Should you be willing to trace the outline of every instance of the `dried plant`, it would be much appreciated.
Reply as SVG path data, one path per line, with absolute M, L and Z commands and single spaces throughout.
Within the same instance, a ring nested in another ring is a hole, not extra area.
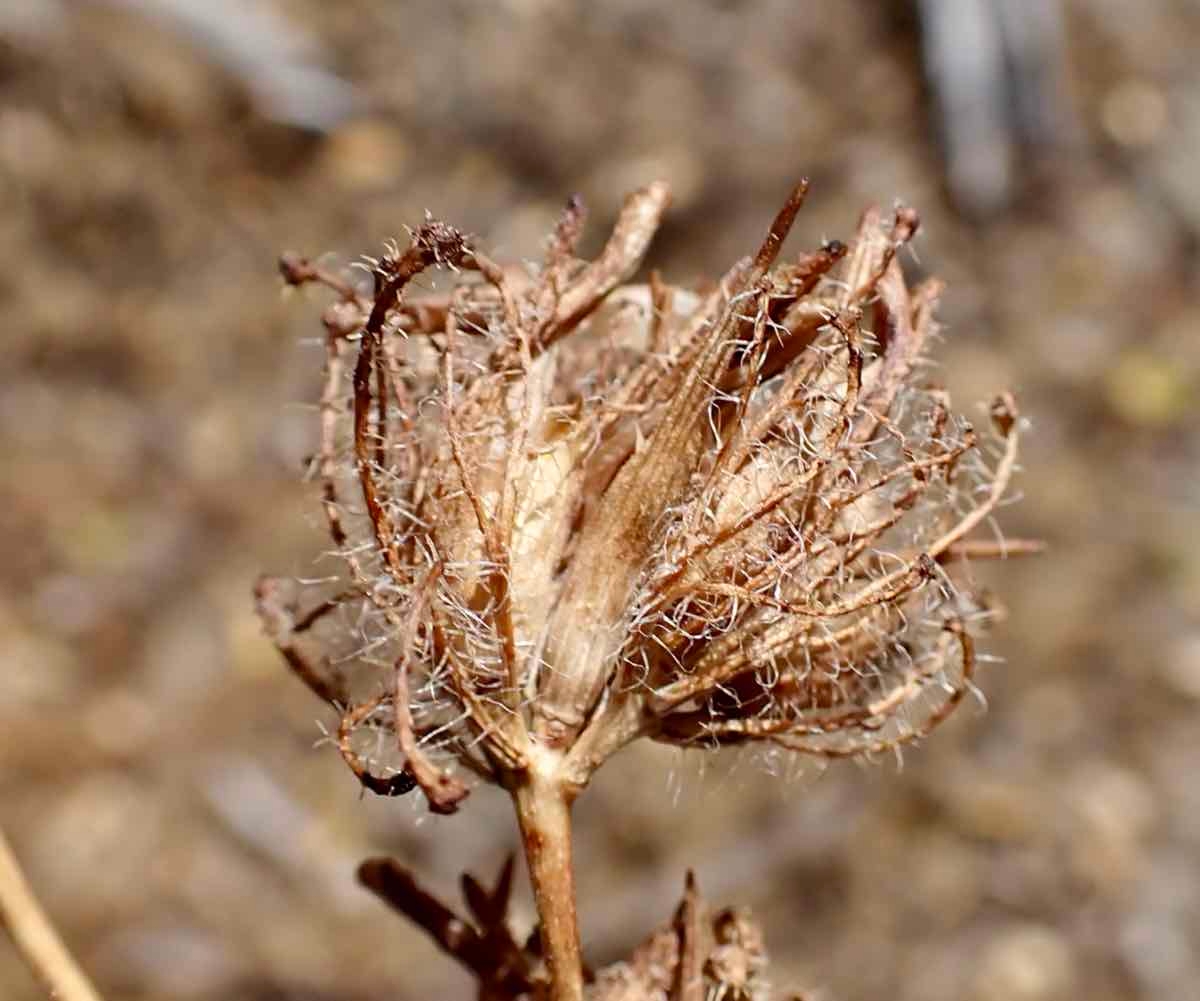
M 737 263 L 715 287 L 693 292 L 662 282 L 629 286 L 670 198 L 660 182 L 629 196 L 602 254 L 589 264 L 575 258 L 585 210 L 570 200 L 537 268 L 503 269 L 455 229 L 431 219 L 368 266 L 371 292 L 296 256 L 281 261 L 288 284 L 324 283 L 337 297 L 327 311 L 319 451 L 313 462 L 333 543 L 346 568 L 339 582 L 301 612 L 283 581 L 259 581 L 259 613 L 290 666 L 320 697 L 343 710 L 336 743 L 363 787 L 386 796 L 419 789 L 435 813 L 454 813 L 475 781 L 499 784 L 514 800 L 541 923 L 537 942 L 520 947 L 500 932 L 509 876 L 493 895 L 476 886 L 468 898 L 479 924 L 470 965 L 493 997 L 582 998 L 585 990 L 571 872 L 570 805 L 605 759 L 637 738 L 708 748 L 755 741 L 824 758 L 878 754 L 924 736 L 952 711 L 972 685 L 975 625 L 988 611 L 950 576 L 957 561 L 1032 548 L 971 538 L 1003 501 L 1016 463 L 1020 421 L 1011 395 L 993 402 L 989 431 L 978 433 L 920 373 L 935 328 L 936 281 L 909 290 L 896 255 L 918 229 L 914 211 L 865 212 L 854 238 L 782 260 L 780 252 L 807 190 L 795 189 L 754 257 Z M 433 910 L 409 876 L 380 862 L 365 865 L 363 879 L 438 937 L 449 910 Z M 450 276 L 449 291 L 411 293 L 415 278 L 428 270 Z M 676 972 L 695 962 L 695 935 L 676 950 Z M 701 997 L 685 975 L 672 997 Z

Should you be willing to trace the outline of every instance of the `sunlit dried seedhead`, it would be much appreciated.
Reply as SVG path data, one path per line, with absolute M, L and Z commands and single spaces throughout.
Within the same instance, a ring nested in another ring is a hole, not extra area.
M 364 786 L 391 795 L 419 786 L 435 811 L 451 812 L 467 792 L 466 772 L 507 785 L 549 755 L 577 790 L 606 757 L 639 736 L 694 747 L 757 741 L 828 757 L 870 754 L 913 741 L 945 718 L 972 684 L 974 622 L 985 612 L 950 576 L 960 559 L 1006 552 L 996 533 L 979 543 L 1014 474 L 1020 420 L 1011 396 L 997 398 L 987 428 L 973 429 L 920 370 L 935 327 L 936 281 L 909 290 L 897 256 L 919 225 L 915 213 L 866 211 L 854 238 L 785 259 L 780 251 L 807 189 L 793 191 L 754 258 L 739 261 L 713 288 L 696 292 L 662 283 L 627 286 L 669 201 L 666 185 L 654 184 L 629 196 L 606 248 L 593 263 L 574 256 L 585 215 L 577 199 L 568 203 L 539 268 L 502 269 L 454 229 L 430 220 L 368 267 L 375 283 L 369 293 L 299 258 L 282 261 L 288 283 L 322 282 L 338 295 L 325 314 L 326 352 L 316 473 L 333 544 L 345 563 L 343 587 L 302 616 L 273 579 L 259 585 L 260 612 L 291 665 L 317 693 L 345 710 L 337 743 Z M 434 270 L 449 278 L 449 290 L 413 292 L 413 279 Z

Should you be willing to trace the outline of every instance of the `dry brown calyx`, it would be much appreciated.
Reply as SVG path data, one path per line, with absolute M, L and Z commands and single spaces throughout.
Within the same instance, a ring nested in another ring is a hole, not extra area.
M 346 568 L 342 587 L 301 614 L 276 580 L 259 582 L 259 611 L 290 665 L 319 696 L 344 708 L 338 747 L 365 787 L 392 796 L 418 787 L 436 812 L 453 812 L 468 792 L 470 775 L 505 787 L 516 801 L 558 998 L 581 996 L 575 913 L 555 913 L 569 881 L 568 806 L 605 759 L 636 738 L 713 747 L 756 741 L 824 757 L 874 754 L 920 738 L 952 712 L 972 683 L 975 626 L 988 612 L 951 575 L 965 559 L 1028 551 L 1033 545 L 985 537 L 1015 471 L 1021 422 L 1011 395 L 994 401 L 989 428 L 978 431 L 951 411 L 947 395 L 921 374 L 941 285 L 907 286 L 897 254 L 918 229 L 914 211 L 865 212 L 853 239 L 787 257 L 781 251 L 808 188 L 796 187 L 754 256 L 736 263 L 714 288 L 698 292 L 651 281 L 629 286 L 670 198 L 661 182 L 631 194 L 599 259 L 585 263 L 574 256 L 585 215 L 577 198 L 568 203 L 539 267 L 503 269 L 446 224 L 426 221 L 408 243 L 369 263 L 374 285 L 368 292 L 299 258 L 284 258 L 289 284 L 324 283 L 337 297 L 326 313 L 325 377 L 316 463 L 331 538 Z M 432 270 L 450 276 L 448 291 L 413 293 L 414 278 Z

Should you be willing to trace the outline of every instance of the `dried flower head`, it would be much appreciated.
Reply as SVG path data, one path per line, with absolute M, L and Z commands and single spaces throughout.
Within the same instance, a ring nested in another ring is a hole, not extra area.
M 946 393 L 926 382 L 919 369 L 935 327 L 936 281 L 909 290 L 896 255 L 918 228 L 914 211 L 865 212 L 854 239 L 781 260 L 781 249 L 807 189 L 795 189 L 754 258 L 738 262 L 715 287 L 698 292 L 663 284 L 624 285 L 640 262 L 670 197 L 661 182 L 629 195 L 602 255 L 590 264 L 574 257 L 585 214 L 577 198 L 568 203 L 539 268 L 503 270 L 454 229 L 430 220 L 368 267 L 375 285 L 369 294 L 297 257 L 282 261 L 289 283 L 323 282 L 338 294 L 325 316 L 326 357 L 316 472 L 332 539 L 346 566 L 344 589 L 302 617 L 281 598 L 278 581 L 260 583 L 260 611 L 291 664 L 318 694 L 345 707 L 337 743 L 363 784 L 391 795 L 419 786 L 436 812 L 451 812 L 467 792 L 463 770 L 515 789 L 529 773 L 550 774 L 574 796 L 605 758 L 639 736 L 689 746 L 761 741 L 821 756 L 868 754 L 918 738 L 947 716 L 970 686 L 977 603 L 951 581 L 948 564 L 969 554 L 999 555 L 1005 546 L 969 540 L 1002 501 L 1016 462 L 1018 415 L 1010 395 L 995 401 L 986 435 L 952 413 Z M 299 637 L 337 609 L 344 627 L 324 630 L 334 652 L 318 665 Z M 432 268 L 451 276 L 449 291 L 412 293 L 413 279 Z M 381 732 L 397 752 L 390 774 Z

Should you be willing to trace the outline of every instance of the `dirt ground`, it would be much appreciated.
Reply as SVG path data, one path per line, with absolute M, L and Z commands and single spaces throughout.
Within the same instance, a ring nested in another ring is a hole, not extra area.
M 533 257 L 567 194 L 585 195 L 597 242 L 624 191 L 661 175 L 675 187 L 674 211 L 650 258 L 677 282 L 715 274 L 755 246 L 778 203 L 801 174 L 814 183 L 799 229 L 806 244 L 850 235 L 862 205 L 900 199 L 921 209 L 924 230 L 909 267 L 947 278 L 942 373 L 962 406 L 1011 386 L 1031 418 L 1021 503 L 1005 511 L 1006 531 L 1049 541 L 1045 557 L 988 569 L 987 581 L 1008 607 L 981 681 L 989 708 L 969 707 L 905 760 L 773 776 L 759 760 L 632 750 L 609 765 L 579 805 L 581 906 L 586 952 L 597 965 L 623 954 L 669 911 L 690 865 L 710 900 L 750 904 L 767 925 L 776 983 L 840 1001 L 1181 1001 L 1200 985 L 1200 63 L 1200 9 L 1185 0 L 1073 0 L 1064 5 L 1064 41 L 1038 94 L 1051 124 L 1018 135 L 1011 175 L 998 189 L 955 173 L 944 100 L 927 70 L 916 6 L 878 1 L 575 5 L 562 0 L 217 2 L 13 0 L 0 13 L 0 821 L 77 955 L 112 1001 L 469 997 L 470 982 L 428 943 L 353 883 L 354 865 L 369 853 L 394 852 L 449 896 L 461 869 L 490 874 L 516 845 L 506 802 L 482 790 L 458 816 L 437 821 L 407 803 L 366 800 L 321 737 L 322 708 L 284 670 L 253 616 L 250 588 L 258 572 L 307 574 L 324 544 L 313 491 L 299 476 L 315 433 L 320 295 L 283 295 L 274 262 L 285 248 L 348 263 L 431 212 L 478 234 L 497 257 Z M 0 941 L 0 997 L 28 1001 L 40 995 L 10 947 Z

